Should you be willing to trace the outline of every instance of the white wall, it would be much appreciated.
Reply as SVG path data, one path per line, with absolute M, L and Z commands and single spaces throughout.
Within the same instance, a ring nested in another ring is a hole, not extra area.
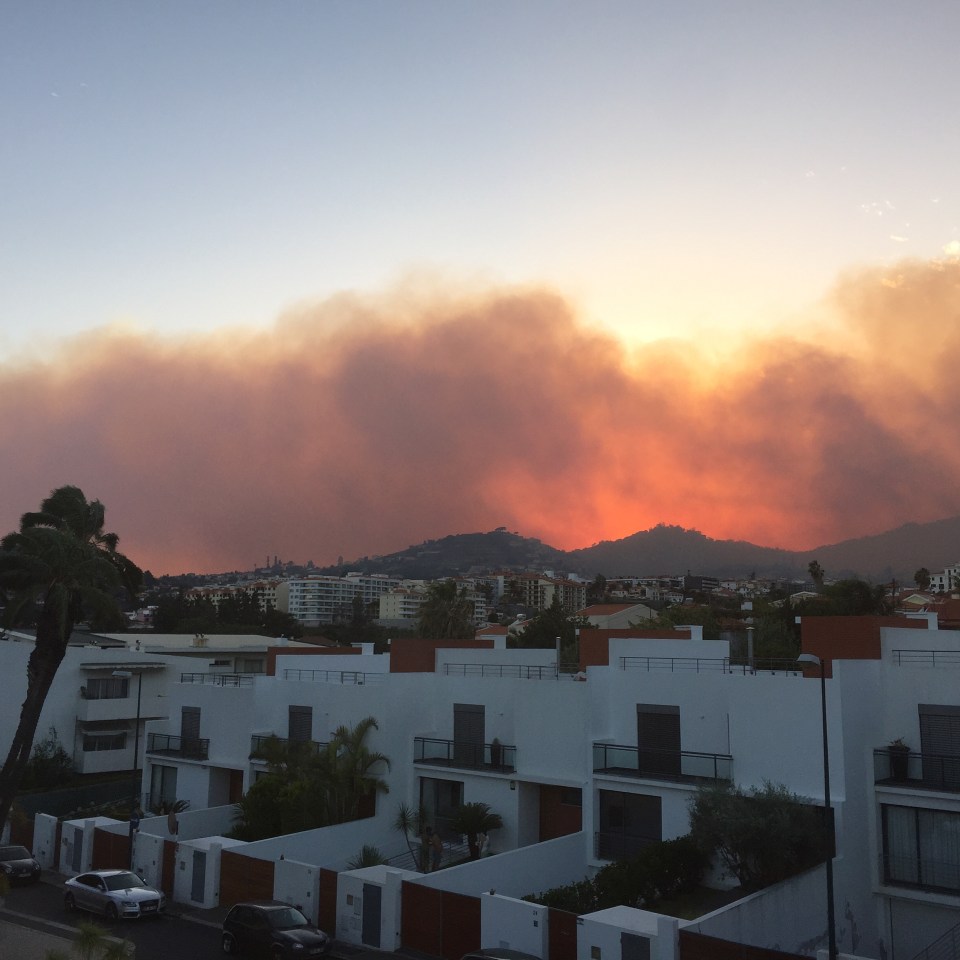
M 517 950 L 542 958 L 547 957 L 549 942 L 548 908 L 541 905 L 488 892 L 481 895 L 481 948 L 496 947 Z
M 320 868 L 314 865 L 286 859 L 280 859 L 275 862 L 273 898 L 296 906 L 314 924 L 318 924 L 319 914 L 319 898 Z

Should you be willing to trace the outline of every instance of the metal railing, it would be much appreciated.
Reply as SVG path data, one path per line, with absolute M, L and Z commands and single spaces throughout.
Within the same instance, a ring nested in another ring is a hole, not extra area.
M 175 756 L 196 760 L 208 760 L 210 739 L 202 738 L 184 738 L 177 736 L 154 733 L 148 734 L 146 752 Z
M 960 792 L 960 756 L 943 755 L 902 751 L 892 751 L 888 748 L 874 749 L 874 761 L 875 783 L 900 784 L 906 786 Z
M 266 754 L 271 749 L 290 753 L 302 751 L 313 756 L 319 755 L 328 746 L 328 742 L 291 740 L 271 735 L 251 735 L 250 759 L 266 759 Z
M 689 780 L 732 780 L 732 755 L 702 752 L 653 749 L 624 745 L 593 743 L 593 771 L 647 779 Z
M 896 649 L 891 652 L 894 664 L 899 666 L 908 665 L 934 667 L 960 667 L 960 650 L 918 650 Z
M 488 664 L 462 663 L 443 663 L 443 674 L 450 676 L 493 678 L 545 679 L 556 680 L 558 675 L 556 665 Z M 567 676 L 561 673 L 561 678 Z
M 194 684 L 211 685 L 225 687 L 243 687 L 252 686 L 254 678 L 252 674 L 224 673 L 183 673 L 180 677 L 180 682 L 186 684 Z
M 620 670 L 635 669 L 649 671 L 712 673 L 717 672 L 734 675 L 777 674 L 802 677 L 802 670 L 795 660 L 785 659 L 756 659 L 751 663 L 733 661 L 729 658 L 665 657 L 648 656 L 628 656 L 619 658 Z
M 347 685 L 359 685 L 383 683 L 387 674 L 356 671 L 327 670 L 285 669 L 283 673 L 283 679 L 287 680 L 329 683 Z
M 512 773 L 516 771 L 516 746 L 497 743 L 482 743 L 420 737 L 414 738 L 415 762 L 471 769 L 480 769 L 496 772 Z
M 594 851 L 596 859 L 611 861 L 625 859 L 635 856 L 648 846 L 660 842 L 659 838 L 632 836 L 610 832 L 596 832 L 594 839 Z
M 914 956 L 911 960 L 960 960 L 960 924 L 957 924 Z

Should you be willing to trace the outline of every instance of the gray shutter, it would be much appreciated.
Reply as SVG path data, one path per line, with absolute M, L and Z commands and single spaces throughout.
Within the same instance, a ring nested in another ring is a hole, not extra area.
M 947 705 L 918 704 L 920 726 L 921 750 L 923 757 L 923 780 L 933 784 L 953 787 L 960 786 L 960 707 Z
M 454 759 L 458 765 L 476 767 L 482 766 L 484 758 L 485 726 L 485 706 L 473 704 L 454 704 Z
M 312 738 L 312 706 L 288 705 L 288 740 L 299 742 L 309 742 Z
M 639 771 L 642 775 L 644 771 L 659 775 L 668 775 L 679 776 L 681 772 L 681 752 L 680 707 L 675 705 L 637 704 L 638 751 Z
M 184 706 L 181 710 L 181 739 L 184 741 L 195 741 L 200 739 L 200 727 L 201 709 L 198 707 L 190 707 Z

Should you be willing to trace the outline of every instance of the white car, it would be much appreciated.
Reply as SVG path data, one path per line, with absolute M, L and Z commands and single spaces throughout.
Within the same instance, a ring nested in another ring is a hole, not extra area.
M 90 871 L 69 879 L 65 882 L 64 903 L 67 910 L 78 909 L 102 914 L 110 919 L 156 916 L 165 910 L 165 897 L 163 893 L 147 885 L 143 879 L 128 870 L 110 869 Z

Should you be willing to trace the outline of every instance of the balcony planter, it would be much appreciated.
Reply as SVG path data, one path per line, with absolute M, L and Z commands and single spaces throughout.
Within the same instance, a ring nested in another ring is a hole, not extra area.
M 888 750 L 891 780 L 902 782 L 908 780 L 909 746 L 904 743 L 899 737 L 888 745 Z

